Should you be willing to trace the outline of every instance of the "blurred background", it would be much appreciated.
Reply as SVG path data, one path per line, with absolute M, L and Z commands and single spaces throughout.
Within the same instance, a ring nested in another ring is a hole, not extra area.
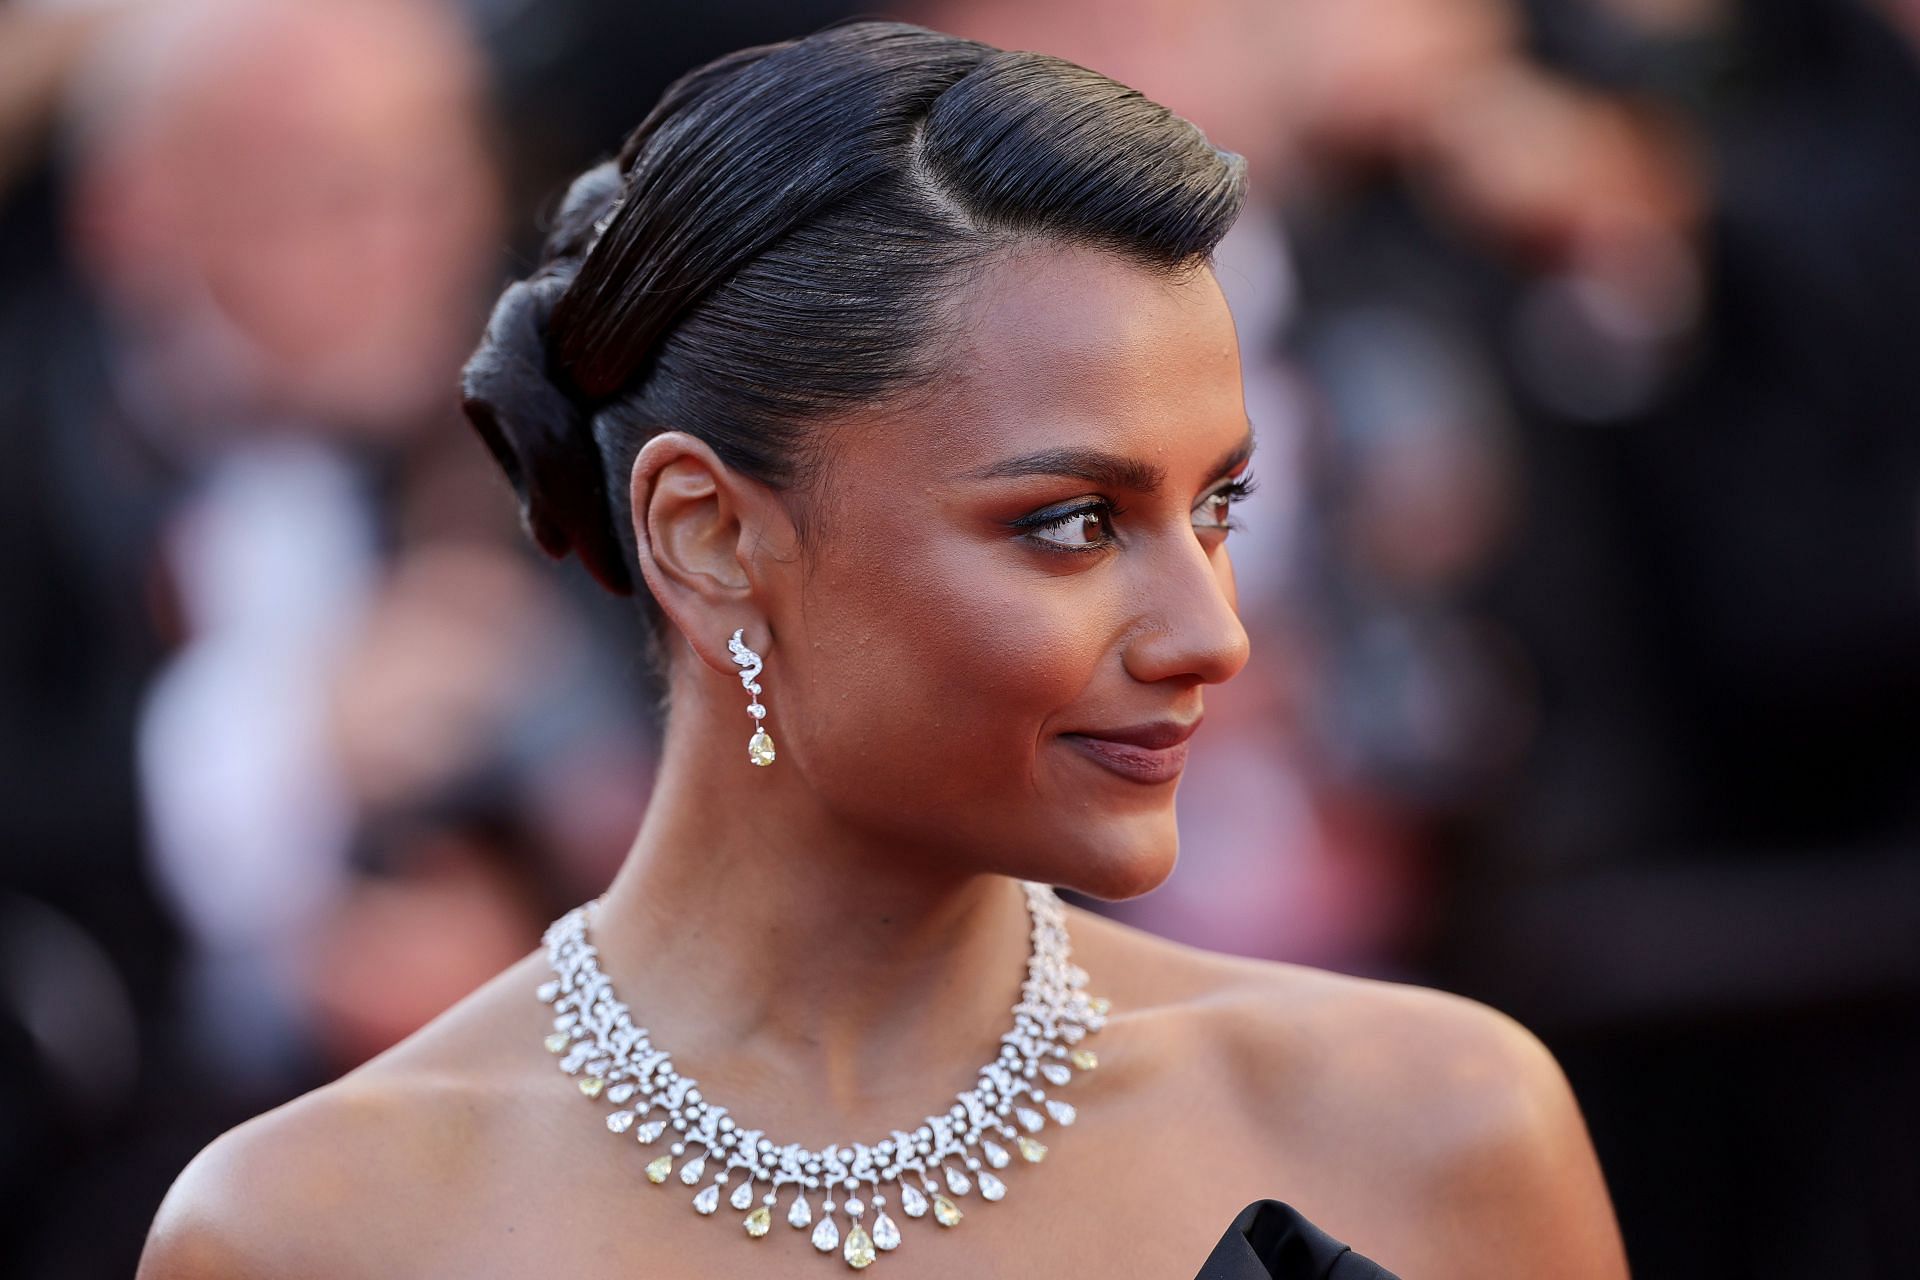
M 958 0 L 860 11 L 1069 57 L 1140 88 L 1249 158 L 1256 192 L 1218 261 L 1240 328 L 1261 485 L 1233 542 L 1254 661 L 1210 711 L 1181 790 L 1181 865 L 1154 894 L 1097 908 L 1183 941 L 1461 990 L 1520 1017 L 1559 1054 L 1585 1107 L 1639 1277 L 1912 1276 L 1920 1250 L 1920 110 L 1920 5 L 1911 0 Z M 673 76 L 728 49 L 804 33 L 857 10 L 821 0 L 673 5 L 597 0 L 0 0 L 0 1205 L 0 1272 L 43 1278 L 126 1276 L 170 1178 L 211 1136 L 378 1053 L 534 945 L 548 919 L 603 887 L 642 815 L 655 733 L 629 608 L 529 549 L 507 488 L 455 407 L 455 376 L 500 285 L 525 271 L 566 179 L 611 151 Z

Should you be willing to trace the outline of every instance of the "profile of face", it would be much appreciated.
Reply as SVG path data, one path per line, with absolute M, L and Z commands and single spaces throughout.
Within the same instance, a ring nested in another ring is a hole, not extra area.
M 1227 544 L 1231 504 L 1244 490 L 1251 447 L 1233 320 L 1211 270 L 1169 276 L 1108 252 L 1037 243 L 1001 259 L 959 298 L 962 334 L 934 391 L 828 422 L 829 455 L 804 503 L 804 545 L 782 501 L 737 476 L 716 482 L 737 499 L 740 566 L 773 639 L 749 634 L 767 664 L 762 680 L 779 762 L 762 772 L 739 755 L 740 791 L 785 786 L 869 843 L 933 867 L 1036 878 L 1113 901 L 1150 891 L 1170 874 L 1178 849 L 1173 807 L 1179 774 L 1153 779 L 1105 765 L 1081 735 L 1193 725 L 1202 714 L 1204 686 L 1230 680 L 1248 660 Z M 678 607 L 714 515 L 687 495 L 713 491 L 706 466 L 686 457 L 684 434 L 650 440 L 635 462 L 634 499 L 642 571 L 677 621 L 718 631 L 700 610 Z M 690 692 L 727 732 L 748 724 L 722 639 L 676 670 L 675 709 Z

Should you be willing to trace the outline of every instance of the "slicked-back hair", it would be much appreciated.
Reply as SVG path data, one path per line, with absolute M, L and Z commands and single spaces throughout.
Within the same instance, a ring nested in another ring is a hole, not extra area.
M 646 439 L 671 428 L 697 436 L 735 471 L 783 491 L 812 485 L 825 456 L 817 426 L 832 414 L 930 384 L 946 370 L 957 295 L 978 268 L 1024 240 L 1100 248 L 1146 269 L 1175 274 L 1206 264 L 1245 199 L 1245 160 L 1211 145 L 1194 125 L 1114 80 L 1048 54 L 1007 51 L 900 22 L 857 21 L 723 56 L 674 82 L 613 158 L 573 180 L 531 276 L 507 287 L 463 376 L 463 407 L 517 491 L 527 532 L 554 557 L 574 552 L 605 588 L 641 598 L 656 674 L 662 666 L 664 616 L 638 580 L 627 482 Z

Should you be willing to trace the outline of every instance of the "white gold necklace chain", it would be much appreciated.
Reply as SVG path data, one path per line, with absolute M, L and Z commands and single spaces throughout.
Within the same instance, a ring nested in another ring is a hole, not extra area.
M 725 1108 L 707 1102 L 693 1078 L 678 1072 L 613 992 L 587 933 L 593 902 L 576 908 L 550 926 L 544 938 L 555 977 L 540 985 L 537 997 L 553 1006 L 552 1030 L 544 1042 L 586 1097 L 608 1104 L 607 1128 L 651 1148 L 665 1140 L 668 1147 L 645 1166 L 650 1183 L 665 1184 L 679 1161 L 678 1180 L 687 1187 L 707 1182 L 691 1199 L 702 1216 L 717 1213 L 725 1187 L 748 1238 L 765 1237 L 784 1187 L 793 1189 L 785 1218 L 794 1229 L 812 1228 L 810 1241 L 822 1254 L 838 1251 L 857 1270 L 903 1242 L 884 1188 L 897 1186 L 898 1207 L 909 1219 L 930 1216 L 943 1227 L 955 1227 L 965 1215 L 957 1202 L 974 1192 L 987 1201 L 1000 1201 L 1008 1189 L 998 1174 L 1014 1161 L 1009 1146 L 1027 1163 L 1040 1163 L 1048 1149 L 1038 1136 L 1049 1124 L 1072 1125 L 1076 1108 L 1051 1093 L 1099 1064 L 1082 1040 L 1104 1025 L 1110 1002 L 1083 993 L 1089 975 L 1070 959 L 1063 904 L 1049 885 L 1022 880 L 1032 924 L 1027 975 L 1000 1050 L 947 1111 L 874 1143 L 835 1144 L 819 1150 L 773 1142 L 759 1130 L 740 1127 Z M 835 1211 L 848 1219 L 843 1242 Z M 813 1197 L 821 1192 L 816 1222 Z

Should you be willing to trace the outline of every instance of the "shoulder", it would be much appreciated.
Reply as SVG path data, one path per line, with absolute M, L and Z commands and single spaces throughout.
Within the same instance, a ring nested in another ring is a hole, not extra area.
M 1385 1106 L 1440 1112 L 1449 1122 L 1433 1141 L 1465 1140 L 1500 1128 L 1529 1127 L 1564 1118 L 1572 1096 L 1557 1062 L 1541 1041 L 1512 1017 L 1469 998 L 1415 985 L 1351 976 L 1304 966 L 1229 955 L 1178 943 L 1108 920 L 1075 925 L 1075 935 L 1098 934 L 1105 959 L 1124 954 L 1129 998 L 1115 1002 L 1183 1023 L 1228 1063 L 1250 1099 L 1266 1098 L 1283 1107 L 1293 1098 L 1312 1098 L 1316 1107 L 1347 1100 L 1376 1114 Z
M 140 1263 L 138 1280 L 218 1280 L 265 1275 L 345 1277 L 402 1273 L 431 1239 L 421 1224 L 436 1221 L 435 1206 L 469 1192 L 463 1180 L 488 1164 L 477 1156 L 502 1108 L 507 1086 L 469 1046 L 488 988 L 483 988 L 393 1050 L 335 1081 L 243 1123 L 210 1142 L 178 1175 L 155 1216 Z
M 198 1280 L 268 1274 L 289 1276 L 358 1273 L 351 1244 L 336 1231 L 340 1222 L 377 1222 L 371 1188 L 391 1185 L 412 1144 L 406 1130 L 407 1107 L 390 1089 L 328 1085 L 228 1131 L 203 1149 L 177 1177 L 154 1219 L 138 1273 L 140 1280 Z
M 1075 906 L 1070 923 L 1076 955 L 1099 975 L 1094 988 L 1112 991 L 1116 1004 L 1153 1015 L 1191 1021 L 1217 1051 L 1229 1052 L 1241 1066 L 1270 1080 L 1274 1072 L 1361 1074 L 1363 1079 L 1395 1087 L 1454 1088 L 1471 1097 L 1498 1076 L 1503 1087 L 1524 1079 L 1542 1087 L 1562 1081 L 1557 1064 L 1538 1038 L 1509 1016 L 1475 1000 L 1426 987 L 1347 975 L 1301 965 L 1242 957 L 1177 942 Z
M 1607 1190 L 1574 1094 L 1558 1062 L 1540 1039 L 1509 1015 L 1471 999 L 1423 987 L 1255 962 L 1226 988 L 1232 1026 L 1221 1031 L 1238 1049 L 1237 1078 L 1257 1120 L 1279 1134 L 1305 1135 L 1363 1169 L 1406 1216 L 1410 1272 L 1423 1275 L 1499 1271 L 1601 1278 L 1625 1277 L 1624 1255 Z
M 1405 1135 L 1435 1156 L 1456 1159 L 1473 1149 L 1517 1138 L 1563 1137 L 1566 1120 L 1577 1117 L 1569 1087 L 1557 1062 L 1538 1038 L 1510 1016 L 1471 999 L 1420 986 L 1340 975 L 1291 965 L 1257 965 L 1230 987 L 1222 1005 L 1233 1021 L 1229 1033 L 1243 1055 L 1242 1069 L 1271 1086 L 1281 1083 L 1319 1086 L 1309 1093 L 1367 1109 L 1371 1114 L 1419 1116 L 1423 1123 Z
M 1143 936 L 1122 943 L 1151 958 L 1152 985 L 1141 990 L 1147 1002 L 1186 1029 L 1184 1039 L 1216 1056 L 1246 1124 L 1278 1149 L 1299 1155 L 1324 1171 L 1350 1170 L 1365 1199 L 1388 1204 L 1409 1241 L 1454 1242 L 1461 1253 L 1451 1261 L 1434 1252 L 1399 1261 L 1401 1271 L 1426 1276 L 1450 1275 L 1463 1256 L 1481 1271 L 1616 1278 L 1627 1274 L 1611 1205 L 1578 1104 L 1561 1067 L 1541 1040 L 1511 1016 L 1477 1001 L 1426 987 L 1343 975 L 1303 966 L 1236 957 Z

